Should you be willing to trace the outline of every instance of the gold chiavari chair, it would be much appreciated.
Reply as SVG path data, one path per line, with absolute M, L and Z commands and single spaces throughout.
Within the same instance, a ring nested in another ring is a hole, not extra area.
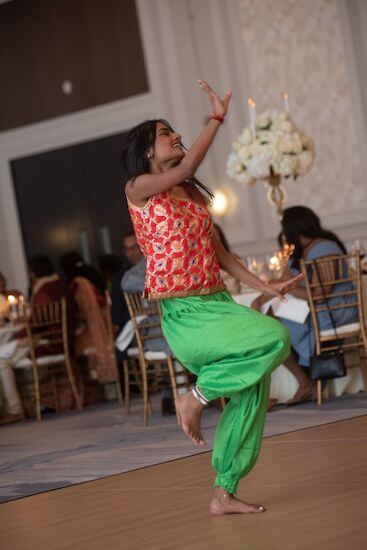
M 58 410 L 57 375 L 66 373 L 78 410 L 82 412 L 82 402 L 78 392 L 70 355 L 67 322 L 67 307 L 65 297 L 59 301 L 28 306 L 25 311 L 25 323 L 30 356 L 23 359 L 13 366 L 17 369 L 32 369 L 35 400 L 35 407 L 37 420 L 41 420 L 40 380 L 41 374 L 51 381 L 53 396 L 56 410 Z M 42 355 L 39 354 L 42 349 Z
M 360 261 L 359 254 L 346 254 L 325 257 L 310 261 L 301 261 L 301 267 L 304 277 L 315 335 L 316 347 L 315 351 L 317 355 L 340 348 L 347 354 L 351 355 L 357 351 L 358 362 L 354 364 L 348 361 L 347 368 L 363 366 L 362 371 L 365 389 L 367 389 L 366 361 L 367 343 L 366 329 L 364 321 L 363 300 Z M 325 298 L 348 297 L 348 301 L 338 305 L 328 305 L 331 313 L 356 307 L 358 314 L 358 321 L 336 327 L 336 336 L 334 329 L 320 330 L 318 318 L 318 313 L 328 311 L 323 295 L 321 286 L 324 286 Z M 322 404 L 322 381 L 317 379 L 317 403 Z M 338 286 L 342 283 L 352 283 L 349 291 L 338 290 Z M 315 262 L 321 279 L 321 283 L 316 271 Z
M 138 354 L 143 393 L 143 419 L 144 425 L 148 425 L 149 415 L 151 411 L 149 396 L 149 390 L 157 388 L 158 383 L 163 379 L 167 370 L 174 400 L 182 391 L 186 392 L 190 389 L 190 385 L 188 372 L 184 368 L 174 357 L 169 355 L 164 351 L 144 351 L 144 344 L 149 340 L 163 338 L 163 334 L 161 328 L 161 311 L 159 301 L 148 301 L 142 297 L 141 293 L 134 294 L 124 293 L 134 330 Z M 129 392 L 129 380 L 131 373 L 129 366 L 129 361 L 124 361 L 125 383 L 125 392 Z M 179 418 L 176 410 L 176 416 L 179 424 Z

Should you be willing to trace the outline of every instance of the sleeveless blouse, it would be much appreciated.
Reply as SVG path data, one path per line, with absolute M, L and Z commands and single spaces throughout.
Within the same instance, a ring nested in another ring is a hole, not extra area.
M 210 294 L 224 290 L 225 288 L 212 241 L 212 222 L 211 217 L 206 207 L 190 199 L 181 199 L 173 197 L 166 191 L 150 198 L 143 207 L 137 207 L 128 200 L 128 207 L 139 247 L 147 259 L 147 268 L 145 286 L 145 296 L 152 299 Z

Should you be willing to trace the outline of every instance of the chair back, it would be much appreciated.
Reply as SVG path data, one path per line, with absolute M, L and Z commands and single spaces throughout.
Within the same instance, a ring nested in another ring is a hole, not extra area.
M 29 305 L 26 310 L 25 321 L 27 334 L 30 346 L 30 352 L 32 360 L 36 359 L 37 352 L 41 349 L 43 354 L 50 354 L 61 353 L 69 356 L 69 346 L 67 324 L 67 310 L 66 299 L 62 298 L 61 300 L 47 303 Z
M 360 346 L 367 347 L 367 342 L 363 318 L 363 304 L 360 259 L 359 254 L 344 254 L 323 257 L 310 261 L 301 261 L 301 267 L 304 278 L 316 340 L 316 353 L 319 354 L 323 351 L 329 351 L 337 349 L 340 343 L 335 344 L 336 336 L 333 330 L 333 334 L 323 335 L 319 325 L 318 313 L 330 311 L 331 315 L 335 312 L 355 308 L 358 313 L 358 319 L 355 323 L 350 325 L 348 332 L 343 333 L 343 327 L 336 331 L 340 339 L 354 338 L 356 343 L 343 346 L 353 348 Z M 334 298 L 347 298 L 338 304 L 328 305 L 325 301 Z M 349 282 L 347 289 L 341 286 Z
M 144 355 L 144 342 L 148 340 L 160 338 L 164 338 L 161 326 L 161 310 L 159 301 L 149 301 L 143 297 L 141 293 L 126 293 L 125 291 L 124 295 L 133 326 L 137 344 L 140 353 Z

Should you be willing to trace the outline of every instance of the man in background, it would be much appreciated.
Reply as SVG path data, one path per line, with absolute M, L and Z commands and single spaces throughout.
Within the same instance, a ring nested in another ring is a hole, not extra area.
M 120 329 L 121 329 L 130 318 L 121 285 L 123 277 L 143 259 L 144 259 L 136 240 L 135 234 L 132 232 L 127 234 L 123 238 L 123 251 L 126 258 L 129 263 L 128 269 L 124 268 L 117 273 L 112 277 L 111 290 L 111 302 L 112 300 L 111 311 L 112 323 Z M 145 267 L 144 269 L 144 278 L 145 276 Z M 117 357 L 120 359 L 123 357 Z

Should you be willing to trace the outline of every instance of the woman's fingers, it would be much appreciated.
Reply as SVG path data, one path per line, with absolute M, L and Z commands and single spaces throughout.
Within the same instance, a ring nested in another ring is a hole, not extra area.
M 227 107 L 232 95 L 232 90 L 229 89 L 226 93 L 223 99 L 224 100 L 221 100 L 214 90 L 209 86 L 207 82 L 202 80 L 197 81 L 200 87 L 201 88 L 207 92 L 213 99 L 218 99 L 224 103 Z
M 204 90 L 210 95 L 217 97 L 215 93 L 212 89 L 206 82 L 202 80 L 198 80 L 199 86 Z
M 286 292 L 289 290 L 294 288 L 300 284 L 300 283 L 303 279 L 303 275 L 301 274 L 300 274 L 295 277 L 286 281 L 280 286 L 281 292 L 285 293 Z
M 228 107 L 229 102 L 232 96 L 232 90 L 228 90 L 226 93 L 224 98 L 223 101 L 226 107 Z

